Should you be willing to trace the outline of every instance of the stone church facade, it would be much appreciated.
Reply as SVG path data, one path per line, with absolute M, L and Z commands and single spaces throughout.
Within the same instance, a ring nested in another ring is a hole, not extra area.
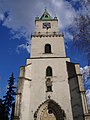
M 26 66 L 24 66 L 20 67 L 20 75 L 18 81 L 18 85 L 16 98 L 14 116 L 14 120 L 90 120 L 90 114 L 88 113 L 88 109 L 86 99 L 84 87 L 82 81 L 82 76 L 80 72 L 79 64 L 75 64 L 70 62 L 70 59 L 66 57 L 64 42 L 64 37 L 60 32 L 59 34 L 58 25 L 58 21 L 57 17 L 52 18 L 46 9 L 43 14 L 40 18 L 36 16 L 35 23 L 36 27 L 35 32 L 32 36 L 31 49 L 31 53 L 30 58 L 26 60 Z

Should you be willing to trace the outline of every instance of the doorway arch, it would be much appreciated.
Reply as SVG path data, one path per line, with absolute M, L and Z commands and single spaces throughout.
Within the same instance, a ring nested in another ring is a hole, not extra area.
M 53 100 L 49 99 L 48 100 L 42 103 L 38 108 L 34 115 L 34 120 L 65 120 L 65 114 L 64 110 L 60 109 L 62 108 Z

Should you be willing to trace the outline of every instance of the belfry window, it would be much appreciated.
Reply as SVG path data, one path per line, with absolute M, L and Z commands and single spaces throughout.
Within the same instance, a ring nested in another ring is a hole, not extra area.
M 47 90 L 46 92 L 52 92 L 52 82 L 50 78 L 47 78 L 46 82 L 46 86 Z
M 52 76 L 52 69 L 49 65 L 46 70 L 46 76 Z
M 45 53 L 51 53 L 51 45 L 50 44 L 46 44 L 45 47 Z

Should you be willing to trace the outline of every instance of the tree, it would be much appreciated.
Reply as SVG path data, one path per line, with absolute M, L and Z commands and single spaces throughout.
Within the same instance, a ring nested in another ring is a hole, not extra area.
M 0 99 L 0 120 L 2 120 L 4 111 L 4 105 L 2 101 L 2 99 Z
M 86 55 L 88 62 L 88 66 L 90 66 L 90 13 L 89 15 L 90 11 L 90 0 L 80 0 L 76 1 L 72 0 L 65 0 L 68 1 L 70 3 L 71 3 L 72 6 L 75 10 L 77 15 L 75 16 L 73 25 L 70 26 L 68 30 L 69 30 L 69 31 L 73 36 L 73 43 L 74 47 L 78 48 L 78 50 L 80 53 L 84 53 L 84 55 Z M 78 10 L 77 8 L 78 5 Z
M 14 85 L 14 78 L 15 80 L 13 73 L 12 74 L 9 80 L 8 79 L 8 84 L 7 91 L 5 96 L 3 96 L 4 100 L 3 99 L 4 111 L 3 116 L 4 116 L 2 120 L 9 120 L 10 115 L 10 111 L 13 104 L 15 100 L 15 97 L 14 97 L 16 94 L 15 89 L 16 87 Z
M 74 21 L 73 25 L 70 26 L 68 30 L 69 30 L 69 31 L 73 36 L 73 43 L 74 47 L 73 45 L 74 48 L 78 48 L 78 51 L 86 57 L 87 57 L 87 63 L 88 61 L 87 65 L 89 66 L 84 67 L 83 70 L 85 72 L 81 73 L 83 74 L 84 84 L 86 92 L 86 96 L 90 88 L 89 86 L 90 82 L 89 83 L 90 79 L 90 0 L 77 0 L 79 1 L 75 0 L 77 1 L 74 0 L 66 0 L 70 2 L 71 1 L 74 3 L 75 2 L 79 2 L 79 9 L 77 11 L 79 12 L 76 12 L 77 14 L 74 19 Z M 87 98 L 88 102 L 88 107 L 90 110 L 90 105 L 89 100 L 90 98 L 88 94 Z M 88 72 L 85 70 L 87 67 L 88 71 Z
M 90 65 L 89 61 L 90 63 L 89 59 L 90 61 L 90 18 L 89 20 L 88 16 L 86 16 L 80 15 L 79 17 L 75 19 L 75 23 L 77 27 L 76 29 L 77 29 L 75 33 L 74 34 L 73 41 L 74 45 L 78 48 L 78 50 L 83 52 L 86 53 L 88 61 L 88 65 Z
M 15 105 L 15 101 L 12 106 L 12 111 L 11 115 L 10 120 L 13 120 L 14 116 Z

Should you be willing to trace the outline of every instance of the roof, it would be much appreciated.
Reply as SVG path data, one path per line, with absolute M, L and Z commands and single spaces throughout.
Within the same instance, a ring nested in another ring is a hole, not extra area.
M 52 20 L 52 18 L 46 9 L 45 10 L 43 14 L 40 19 L 41 20 Z

